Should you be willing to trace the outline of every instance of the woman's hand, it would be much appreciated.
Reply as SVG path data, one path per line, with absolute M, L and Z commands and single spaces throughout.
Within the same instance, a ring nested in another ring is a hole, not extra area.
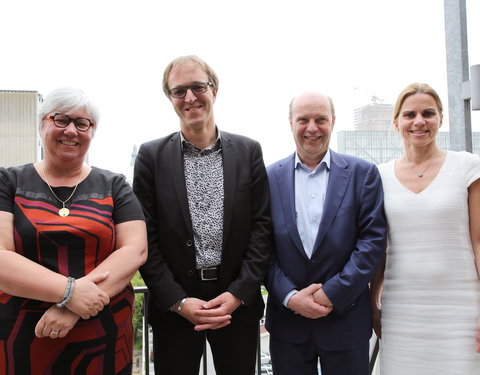
M 65 337 L 72 328 L 73 328 L 80 318 L 78 315 L 66 309 L 57 308 L 54 304 L 45 312 L 35 327 L 35 335 L 39 338 L 51 337 L 52 339 Z
M 72 298 L 66 305 L 68 309 L 78 315 L 83 319 L 87 319 L 98 314 L 99 311 L 103 310 L 104 306 L 108 304 L 110 300 L 107 294 L 100 289 L 97 285 L 109 276 L 109 272 L 105 272 L 95 275 L 88 275 L 76 280 Z
M 378 338 L 381 339 L 381 306 L 378 304 L 372 304 L 372 322 L 374 331 Z

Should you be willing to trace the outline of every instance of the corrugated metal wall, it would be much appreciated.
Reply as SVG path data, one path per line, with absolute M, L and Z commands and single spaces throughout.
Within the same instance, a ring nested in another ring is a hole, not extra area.
M 39 103 L 39 94 L 35 91 L 0 91 L 0 166 L 6 167 L 33 162 L 37 161 L 39 144 L 37 136 L 37 128 L 36 121 L 37 107 Z

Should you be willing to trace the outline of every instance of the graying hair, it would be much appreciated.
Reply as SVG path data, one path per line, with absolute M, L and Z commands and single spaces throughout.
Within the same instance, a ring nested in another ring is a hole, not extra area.
M 42 128 L 45 117 L 52 112 L 56 112 L 63 113 L 67 115 L 71 114 L 80 110 L 85 110 L 89 118 L 95 125 L 92 129 L 95 133 L 99 118 L 99 112 L 97 106 L 91 101 L 87 97 L 83 91 L 71 88 L 60 88 L 52 91 L 45 97 L 38 110 L 37 119 L 40 128 Z
M 326 95 L 331 107 L 332 118 L 336 117 L 335 116 L 335 110 L 333 102 L 333 100 L 330 96 Z M 295 96 L 290 102 L 289 107 L 289 120 L 292 120 L 292 114 L 293 104 L 296 98 Z

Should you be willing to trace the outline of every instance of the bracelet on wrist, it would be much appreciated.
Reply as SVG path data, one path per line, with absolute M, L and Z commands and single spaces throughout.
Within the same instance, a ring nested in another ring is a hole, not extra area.
M 67 278 L 67 283 L 63 298 L 59 303 L 55 303 L 58 308 L 64 308 L 67 303 L 72 299 L 75 284 L 75 280 L 72 276 Z

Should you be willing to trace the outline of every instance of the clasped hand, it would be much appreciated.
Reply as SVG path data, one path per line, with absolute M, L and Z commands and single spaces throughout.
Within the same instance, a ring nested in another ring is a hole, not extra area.
M 182 310 L 178 313 L 193 324 L 195 330 L 199 331 L 209 329 L 218 329 L 226 326 L 231 323 L 231 314 L 241 305 L 241 301 L 239 299 L 229 292 L 225 292 L 210 301 L 206 301 L 192 297 L 187 298 L 183 306 Z
M 66 305 L 66 308 L 59 308 L 53 304 L 43 315 L 35 327 L 35 335 L 40 338 L 49 337 L 53 339 L 65 337 L 72 328 L 73 328 L 80 318 L 87 319 L 98 314 L 110 301 L 108 295 L 99 288 L 96 284 L 104 281 L 109 275 L 108 271 L 97 275 L 88 275 L 76 280 L 72 298 Z
M 87 319 L 98 314 L 99 311 L 103 310 L 104 306 L 108 304 L 110 300 L 108 295 L 99 288 L 97 284 L 105 280 L 109 275 L 108 271 L 97 275 L 88 275 L 76 280 L 72 298 L 70 302 L 67 303 L 66 307 L 71 311 L 77 314 L 83 319 Z
M 318 319 L 327 316 L 333 309 L 333 305 L 322 289 L 322 284 L 312 284 L 294 294 L 289 300 L 287 305 L 289 309 L 302 316 L 311 319 Z
M 80 318 L 80 316 L 67 309 L 63 309 L 59 308 L 55 305 L 53 305 L 45 312 L 35 327 L 35 335 L 39 338 L 51 337 L 52 339 L 65 337 L 72 328 L 73 328 Z

